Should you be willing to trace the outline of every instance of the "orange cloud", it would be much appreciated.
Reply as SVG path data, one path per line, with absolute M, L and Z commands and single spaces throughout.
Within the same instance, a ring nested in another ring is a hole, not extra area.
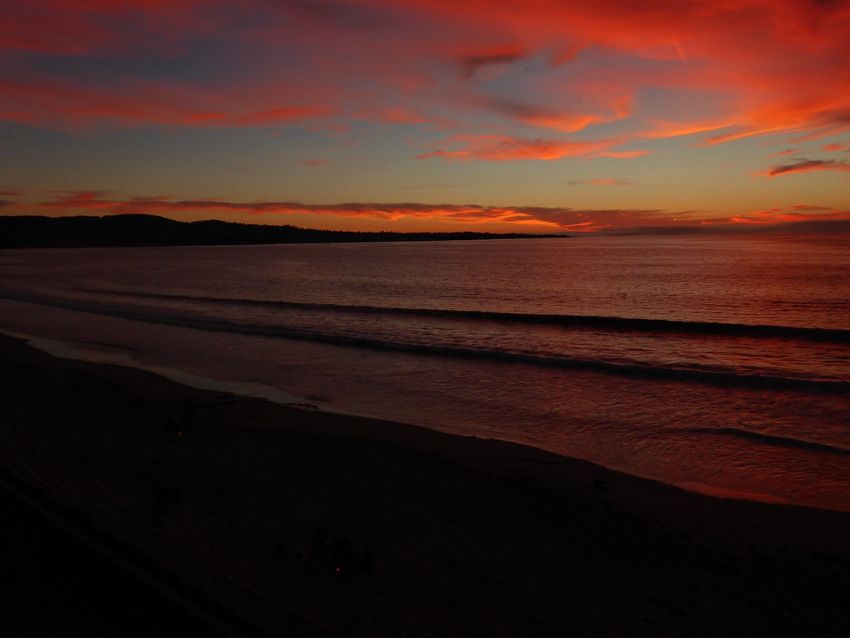
M 471 204 L 431 204 L 415 202 L 355 202 L 328 204 L 310 204 L 288 201 L 233 201 L 214 198 L 181 199 L 169 196 L 111 197 L 109 191 L 86 190 L 61 193 L 46 201 L 34 204 L 14 204 L 17 213 L 70 215 L 91 212 L 99 214 L 155 214 L 196 218 L 200 215 L 237 219 L 239 215 L 300 215 L 374 219 L 390 222 L 407 219 L 428 220 L 437 226 L 465 224 L 494 228 L 493 224 L 510 224 L 519 227 L 537 227 L 542 230 L 584 232 L 619 230 L 632 232 L 683 231 L 697 232 L 700 228 L 720 233 L 742 227 L 771 228 L 779 224 L 794 224 L 800 222 L 836 222 L 850 219 L 850 211 L 809 204 L 801 204 L 763 209 L 735 215 L 726 218 L 706 217 L 703 211 L 667 211 L 660 209 L 586 209 L 555 206 L 506 206 Z
M 88 191 L 65 192 L 50 200 L 25 207 L 29 212 L 55 211 L 64 214 L 75 214 L 86 211 L 93 211 L 104 214 L 177 214 L 191 212 L 199 212 L 212 215 L 226 213 L 257 215 L 272 214 L 276 215 L 309 214 L 372 218 L 392 221 L 407 218 L 424 218 L 450 223 L 507 223 L 561 230 L 570 229 L 590 231 L 626 224 L 654 222 L 668 218 L 663 211 L 656 209 L 574 209 L 566 207 L 489 206 L 474 204 L 370 203 L 306 204 L 297 202 L 273 201 L 238 202 L 215 199 L 202 199 L 182 200 L 166 196 L 119 198 L 110 198 L 107 191 Z
M 850 152 L 850 143 L 833 143 L 822 146 L 822 150 L 826 152 L 839 152 L 843 151 L 846 152 Z
M 785 149 L 771 154 L 771 157 L 777 157 L 793 155 L 801 153 L 801 149 L 797 148 L 788 148 L 790 149 Z
M 599 157 L 603 157 L 619 159 L 629 159 L 641 157 L 648 155 L 651 151 L 643 149 L 638 150 L 622 151 L 608 151 L 600 152 L 596 155 Z
M 775 224 L 817 221 L 841 221 L 850 219 L 850 211 L 842 211 L 834 208 L 816 205 L 804 204 L 798 204 L 785 207 L 777 207 L 749 212 L 730 217 L 727 221 L 734 224 L 770 226 Z
M 565 133 L 581 131 L 589 126 L 621 120 L 625 118 L 630 114 L 632 101 L 630 96 L 612 98 L 607 104 L 596 107 L 600 112 L 570 112 L 565 109 L 552 108 L 504 98 L 486 98 L 479 101 L 481 105 L 497 113 L 536 127 L 546 128 Z

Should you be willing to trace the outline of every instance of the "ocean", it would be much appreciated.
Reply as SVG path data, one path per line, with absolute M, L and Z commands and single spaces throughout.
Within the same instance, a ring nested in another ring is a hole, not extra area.
M 696 491 L 717 495 L 850 511 L 850 236 L 846 235 L 685 235 L 359 244 L 14 250 L 0 251 L 0 329 L 62 343 L 73 356 L 138 365 L 185 380 L 203 378 L 217 388 L 260 394 L 313 409 L 372 416 L 464 435 L 514 441 Z

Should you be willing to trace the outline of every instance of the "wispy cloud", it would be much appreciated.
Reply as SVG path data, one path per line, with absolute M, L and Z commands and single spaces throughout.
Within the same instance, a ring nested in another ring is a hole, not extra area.
M 461 74 L 464 79 L 470 79 L 481 69 L 489 66 L 513 63 L 523 59 L 527 55 L 527 51 L 521 47 L 513 45 L 500 46 L 463 55 L 457 60 L 461 70 Z
M 368 202 L 308 203 L 280 200 L 237 201 L 215 198 L 182 199 L 165 195 L 122 197 L 105 190 L 83 190 L 58 193 L 40 203 L 16 204 L 16 212 L 31 214 L 155 214 L 196 219 L 201 215 L 216 218 L 239 219 L 240 215 L 253 216 L 298 216 L 302 220 L 324 216 L 371 219 L 393 222 L 406 219 L 426 220 L 436 227 L 451 229 L 460 225 L 491 226 L 497 224 L 553 231 L 592 232 L 616 229 L 667 228 L 671 232 L 682 232 L 695 228 L 704 227 L 719 230 L 750 226 L 767 226 L 792 222 L 837 221 L 850 219 L 850 211 L 815 204 L 803 203 L 744 212 L 723 218 L 707 216 L 705 211 L 671 211 L 658 208 L 575 208 L 563 206 L 486 205 L 482 204 L 436 204 L 417 202 Z
M 850 172 L 850 162 L 841 160 L 813 160 L 803 159 L 801 161 L 789 164 L 773 166 L 765 170 L 762 174 L 771 177 L 796 173 L 820 171 L 833 171 Z
M 593 155 L 613 157 L 636 157 L 635 153 L 643 154 L 643 151 L 627 151 L 620 153 L 608 152 L 607 149 L 622 143 L 622 139 L 612 139 L 589 141 L 566 141 L 542 138 L 529 139 L 498 135 L 485 135 L 475 136 L 459 135 L 450 140 L 451 145 L 461 147 L 449 150 L 439 149 L 418 155 L 416 159 L 440 158 L 454 160 L 468 160 L 472 159 L 494 161 L 535 160 L 551 161 L 569 157 L 583 157 Z
M 788 148 L 772 153 L 770 157 L 784 157 L 801 154 L 802 149 L 798 148 Z
M 408 218 L 430 219 L 450 223 L 507 223 L 523 226 L 537 226 L 543 229 L 594 231 L 625 223 L 643 223 L 668 219 L 670 215 L 659 209 L 576 209 L 568 207 L 500 206 L 473 204 L 430 204 L 414 202 L 383 203 L 377 202 L 357 202 L 326 204 L 310 204 L 288 201 L 232 201 L 212 198 L 194 199 L 181 199 L 165 196 L 118 198 L 110 197 L 108 191 L 87 190 L 62 193 L 52 199 L 28 206 L 31 212 L 49 211 L 71 214 L 89 211 L 105 214 L 159 214 L 204 213 L 212 216 L 221 214 L 278 215 L 308 214 L 371 218 L 392 221 Z
M 358 116 L 368 104 L 404 102 L 400 107 L 419 106 L 425 119 L 457 116 L 465 133 L 478 136 L 489 131 L 477 113 L 467 118 L 454 107 L 477 100 L 482 112 L 497 110 L 523 124 L 569 132 L 622 120 L 629 136 L 668 137 L 704 133 L 713 145 L 770 133 L 792 133 L 811 138 L 850 130 L 850 93 L 845 69 L 850 39 L 850 5 L 846 2 L 774 0 L 767 11 L 765 0 L 708 3 L 606 0 L 591 3 L 532 0 L 522 3 L 443 0 L 373 0 L 353 2 L 291 2 L 204 0 L 109 2 L 102 0 L 8 0 L 0 5 L 0 53 L 16 56 L 0 73 L 4 98 L 0 118 L 46 128 L 78 125 L 262 126 L 317 117 L 341 120 Z M 702 102 L 676 122 L 669 111 L 647 113 L 653 91 L 659 88 L 690 96 L 720 96 L 716 103 Z M 495 98 L 480 86 L 498 66 L 512 75 Z M 517 94 L 535 95 L 533 108 L 504 97 Z M 525 84 L 515 76 L 526 72 L 535 79 Z M 605 55 L 605 67 L 581 65 L 597 63 Z
M 850 142 L 845 143 L 832 143 L 821 146 L 824 152 L 850 152 Z
M 616 121 L 626 118 L 631 112 L 631 98 L 626 96 L 612 98 L 607 104 L 590 106 L 591 110 L 568 110 L 502 98 L 485 98 L 479 102 L 484 108 L 526 124 L 542 128 L 546 128 L 564 133 L 568 133 L 580 131 L 592 125 Z
M 568 181 L 567 186 L 583 186 L 587 185 L 592 186 L 629 186 L 633 184 L 631 181 L 623 179 L 611 178 L 593 178 L 589 179 Z

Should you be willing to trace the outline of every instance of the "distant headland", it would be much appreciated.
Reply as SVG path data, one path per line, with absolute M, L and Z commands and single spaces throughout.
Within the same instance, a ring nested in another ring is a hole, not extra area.
M 302 243 L 378 242 L 514 239 L 568 237 L 563 234 L 540 234 L 461 232 L 368 232 L 309 229 L 288 225 L 276 226 L 227 222 L 216 220 L 184 222 L 147 214 L 123 214 L 99 217 L 93 216 L 49 217 L 45 216 L 0 216 L 0 248 L 105 247 L 208 245 L 244 245 Z

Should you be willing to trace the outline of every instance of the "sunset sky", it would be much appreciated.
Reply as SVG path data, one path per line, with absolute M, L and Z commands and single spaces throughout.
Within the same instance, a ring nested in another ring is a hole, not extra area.
M 591 231 L 629 227 L 768 223 L 808 219 L 850 219 L 850 0 L 600 0 L 594 1 L 312 0 L 3 0 L 0 9 L 0 214 L 70 214 L 151 213 L 182 220 L 209 219 L 341 229 L 394 230 Z

